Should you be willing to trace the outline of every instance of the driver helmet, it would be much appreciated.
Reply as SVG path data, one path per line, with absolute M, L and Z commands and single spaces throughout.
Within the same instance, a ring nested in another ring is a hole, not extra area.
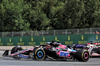
M 50 44 L 52 42 L 46 42 L 46 44 Z
M 60 42 L 58 43 L 59 42 L 54 42 L 53 45 L 60 45 L 61 43 Z
M 58 43 L 56 42 L 52 43 L 55 45 Z
M 21 46 L 19 45 L 16 47 L 21 48 Z
M 94 44 L 93 41 L 90 41 L 90 44 Z

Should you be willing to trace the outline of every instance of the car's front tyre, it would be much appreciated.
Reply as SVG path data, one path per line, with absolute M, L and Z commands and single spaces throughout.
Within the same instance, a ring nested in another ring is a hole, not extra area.
M 76 59 L 79 61 L 85 62 L 89 60 L 89 52 L 86 50 L 81 49 L 77 51 L 76 55 Z

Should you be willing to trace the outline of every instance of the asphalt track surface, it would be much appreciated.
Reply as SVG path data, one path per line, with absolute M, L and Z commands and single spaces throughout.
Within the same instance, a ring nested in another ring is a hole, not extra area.
M 100 66 L 100 58 L 90 58 L 89 61 L 85 62 L 73 61 L 68 61 L 70 60 L 66 61 L 49 61 L 51 60 L 45 61 L 37 61 L 30 59 L 24 59 L 16 60 L 10 57 L 3 57 L 1 56 L 3 51 L 1 52 L 0 50 L 0 66 Z

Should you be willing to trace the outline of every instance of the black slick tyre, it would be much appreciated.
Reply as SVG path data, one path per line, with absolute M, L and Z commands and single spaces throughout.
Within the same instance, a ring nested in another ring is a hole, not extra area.
M 19 47 L 16 46 L 11 49 L 11 54 L 13 54 L 13 53 L 23 50 L 21 49 L 23 48 Z M 16 55 L 12 57 L 17 60 L 21 59 L 22 58 L 18 57 L 18 55 Z
M 43 49 L 39 48 L 37 48 L 36 50 L 35 48 L 34 55 L 35 60 L 41 61 L 45 59 L 45 51 Z
M 17 51 L 21 51 L 22 49 L 23 48 L 19 47 L 16 46 L 11 49 L 11 54 L 17 52 Z
M 76 56 L 78 58 L 75 58 L 79 61 L 83 62 L 87 62 L 89 59 L 89 52 L 86 50 L 81 49 L 77 51 Z

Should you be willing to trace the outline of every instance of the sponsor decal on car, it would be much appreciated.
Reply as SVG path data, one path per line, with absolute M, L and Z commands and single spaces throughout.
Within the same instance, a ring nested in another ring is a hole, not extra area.
M 85 47 L 87 45 L 76 45 L 76 47 Z
M 70 56 L 69 52 L 60 51 L 60 55 L 58 56 L 63 57 L 70 57 Z
M 28 58 L 28 55 L 19 54 L 19 57 L 24 58 Z

